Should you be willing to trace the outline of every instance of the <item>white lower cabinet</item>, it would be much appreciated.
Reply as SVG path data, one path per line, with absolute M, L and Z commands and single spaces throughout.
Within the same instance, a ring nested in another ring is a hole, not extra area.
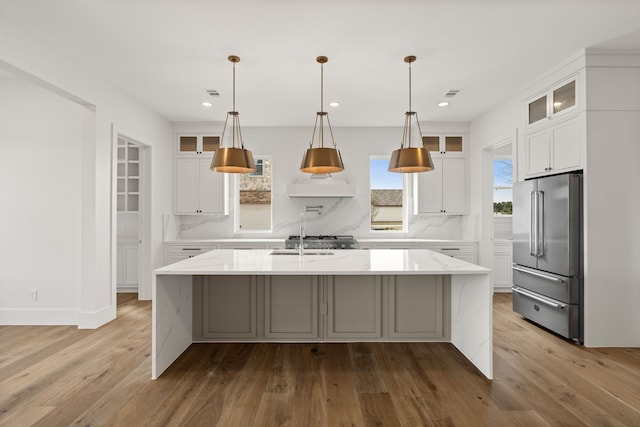
M 186 259 L 193 257 L 217 248 L 217 245 L 207 244 L 165 244 L 165 264 L 167 265 Z
M 439 244 L 429 243 L 426 248 L 445 255 L 468 262 L 475 264 L 477 264 L 477 252 L 475 243 L 437 243 Z
M 138 292 L 138 244 L 118 244 L 116 249 L 117 251 L 117 292 Z
M 443 333 L 443 281 L 442 276 L 398 276 L 389 276 L 389 313 L 388 317 L 389 323 L 389 337 L 398 338 L 412 338 L 417 337 L 430 338 L 441 337 Z
M 361 337 L 376 338 L 381 336 L 381 276 L 327 276 L 327 282 L 328 323 L 327 338 L 350 338 Z
M 512 241 L 494 241 L 493 260 L 493 289 L 497 292 L 511 292 L 513 280 L 512 269 Z
M 291 339 L 304 338 L 318 338 L 318 276 L 265 276 L 265 293 L 264 316 L 265 337 L 272 338 L 287 338 Z

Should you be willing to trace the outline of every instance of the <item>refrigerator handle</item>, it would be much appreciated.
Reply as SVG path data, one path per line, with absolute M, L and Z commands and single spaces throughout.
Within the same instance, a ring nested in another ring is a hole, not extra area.
M 537 213 L 536 192 L 532 191 L 530 194 L 530 224 L 529 243 L 530 255 L 535 256 L 537 255 Z
M 565 309 L 567 304 L 558 303 L 537 295 L 531 292 L 529 292 L 519 287 L 513 286 L 512 291 L 517 293 L 528 297 L 534 300 L 549 306 L 559 309 Z
M 538 221 L 539 235 L 537 239 L 537 256 L 540 257 L 544 256 L 545 252 L 544 235 L 544 191 L 538 191 L 538 198 L 537 202 L 538 208 L 537 217 Z
M 518 271 L 538 277 L 558 283 L 563 283 L 566 282 L 562 279 L 541 273 L 536 271 L 532 271 L 518 266 L 516 264 L 512 264 L 512 269 Z

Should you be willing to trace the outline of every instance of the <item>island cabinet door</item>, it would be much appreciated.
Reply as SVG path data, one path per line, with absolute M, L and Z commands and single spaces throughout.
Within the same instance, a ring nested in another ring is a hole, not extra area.
M 297 276 L 265 276 L 265 337 L 270 338 L 303 339 L 318 338 L 318 276 Z
M 195 313 L 202 312 L 201 325 L 202 337 L 219 339 L 228 338 L 253 338 L 257 337 L 256 312 L 256 276 L 204 276 L 202 285 L 201 310 L 195 310 Z M 196 293 L 194 300 L 198 297 Z
M 329 276 L 327 285 L 328 321 L 327 338 L 375 338 L 381 336 L 381 276 Z
M 443 281 L 442 276 L 411 276 L 399 275 L 389 277 L 389 325 L 389 337 L 398 338 L 435 338 L 443 336 Z

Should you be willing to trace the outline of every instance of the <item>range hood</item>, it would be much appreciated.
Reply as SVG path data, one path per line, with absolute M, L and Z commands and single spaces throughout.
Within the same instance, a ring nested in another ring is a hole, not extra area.
M 287 193 L 289 197 L 312 197 L 316 198 L 321 197 L 351 197 L 355 196 L 355 185 L 347 183 L 346 179 L 334 177 L 329 174 L 312 174 L 306 177 L 297 179 L 294 183 L 288 184 Z

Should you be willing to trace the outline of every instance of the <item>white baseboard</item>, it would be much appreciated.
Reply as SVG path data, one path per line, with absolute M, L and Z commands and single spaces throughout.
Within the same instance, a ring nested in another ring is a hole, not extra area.
M 107 323 L 116 318 L 116 306 L 107 306 L 99 310 L 92 312 L 80 312 L 78 319 L 78 329 L 95 329 Z
M 120 293 L 138 293 L 138 286 L 136 285 L 129 285 L 131 286 L 123 285 L 118 285 L 117 288 L 117 292 Z
M 495 287 L 494 285 L 494 293 L 512 293 L 512 289 L 511 286 L 501 287 Z
M 75 309 L 0 309 L 0 324 L 7 325 L 77 325 L 79 317 L 79 310 Z

